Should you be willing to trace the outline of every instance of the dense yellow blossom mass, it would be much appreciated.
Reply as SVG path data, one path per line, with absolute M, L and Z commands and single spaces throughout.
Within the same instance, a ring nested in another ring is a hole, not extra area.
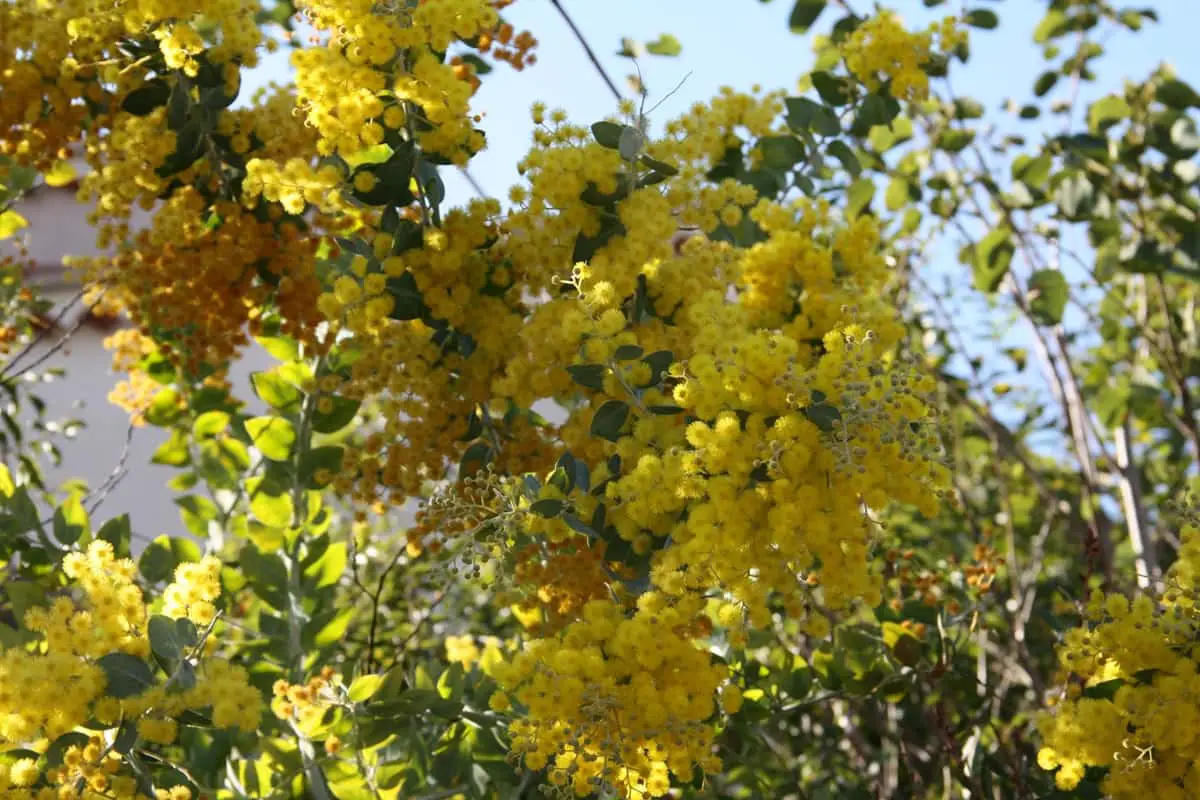
M 1056 784 L 1065 791 L 1076 788 L 1089 767 L 1109 768 L 1101 787 L 1116 800 L 1147 796 L 1179 800 L 1196 796 L 1200 789 L 1200 709 L 1195 701 L 1200 688 L 1200 664 L 1195 644 L 1200 619 L 1197 615 L 1200 572 L 1200 530 L 1193 526 L 1184 530 L 1179 558 L 1165 577 L 1160 595 L 1138 595 L 1132 602 L 1121 594 L 1096 595 L 1089 604 L 1087 625 L 1071 631 L 1059 651 L 1059 661 L 1066 685 L 1066 697 L 1040 720 L 1045 743 L 1037 758 L 1044 769 L 1055 770 Z
M 0 654 L 0 745 L 24 746 L 37 741 L 46 742 L 77 731 L 105 731 L 109 737 L 125 721 L 134 720 L 138 737 L 154 743 L 171 744 L 179 731 L 175 719 L 186 710 L 210 709 L 213 726 L 256 730 L 264 703 L 242 668 L 203 653 L 212 649 L 207 639 L 195 644 L 195 663 L 172 675 L 157 681 L 145 664 L 151 649 L 149 630 L 151 616 L 140 588 L 133 582 L 137 570 L 132 560 L 115 558 L 111 544 L 98 539 L 85 550 L 67 554 L 62 570 L 70 581 L 69 592 L 54 599 L 50 606 L 29 608 L 23 623 L 37 638 L 33 647 L 9 647 Z M 71 796 L 70 788 L 81 775 L 96 793 L 111 788 L 116 797 L 133 798 L 135 784 L 113 748 L 94 743 L 65 753 L 62 765 L 45 774 L 48 784 L 61 790 L 39 789 L 36 797 Z M 205 626 L 213 621 L 212 604 L 220 594 L 218 561 L 210 557 L 198 563 L 180 565 L 165 593 L 164 620 L 183 618 Z M 0 786 L 12 800 L 35 797 L 29 788 L 38 778 L 27 763 L 16 761 L 8 771 L 8 788 L 0 772 Z M 132 687 L 112 684 L 113 676 L 147 675 Z M 93 732 L 95 743 L 104 741 Z
M 338 465 L 314 471 L 364 519 L 414 499 L 455 466 L 493 492 L 458 524 L 422 530 L 452 553 L 482 542 L 501 560 L 523 636 L 504 648 L 447 640 L 448 658 L 468 668 L 479 661 L 497 685 L 489 705 L 510 720 L 511 758 L 580 796 L 608 787 L 627 800 L 665 796 L 674 783 L 721 770 L 713 749 L 720 719 L 741 710 L 743 691 L 715 654 L 784 619 L 817 638 L 828 634 L 828 615 L 882 602 L 876 512 L 897 501 L 931 515 L 948 480 L 934 429 L 933 383 L 897 354 L 903 331 L 887 298 L 893 282 L 879 221 L 791 192 L 785 176 L 771 174 L 770 146 L 790 137 L 783 93 L 723 91 L 664 125 L 661 138 L 632 104 L 589 130 L 537 105 L 534 140 L 507 208 L 489 198 L 446 210 L 437 166 L 464 164 L 486 144 L 472 100 L 479 81 L 463 48 L 525 66 L 535 41 L 499 18 L 500 2 L 452 0 L 375 4 L 344 0 L 303 0 L 296 7 L 317 35 L 293 53 L 294 86 L 261 92 L 238 110 L 230 105 L 263 44 L 254 1 L 202 0 L 199 9 L 161 0 L 121 1 L 105 9 L 22 0 L 0 6 L 0 64 L 6 95 L 0 115 L 0 152 L 39 165 L 81 140 L 92 168 L 79 193 L 95 203 L 100 242 L 117 253 L 79 265 L 93 289 L 138 326 L 112 338 L 119 365 L 134 373 L 116 397 L 136 412 L 214 385 L 250 337 L 270 329 L 296 343 L 287 386 L 267 395 L 290 436 L 259 447 L 268 462 L 304 456 L 337 402 L 372 404 L 373 426 L 339 444 Z M 137 737 L 166 747 L 176 740 L 182 713 L 210 707 L 213 726 L 257 729 L 263 701 L 241 667 L 211 657 L 127 697 L 107 695 L 102 657 L 149 658 L 151 616 L 130 564 L 99 542 L 63 561 L 75 592 L 26 617 L 41 643 L 0 655 L 0 737 L 13 744 L 134 718 Z M 896 98 L 923 99 L 935 33 L 944 49 L 956 42 L 954 24 L 909 34 L 887 13 L 864 23 L 846 44 L 846 68 L 872 90 L 889 81 Z M 161 599 L 161 616 L 207 632 L 217 622 L 221 564 L 213 558 L 180 565 Z M 275 681 L 274 716 L 304 733 L 347 704 L 330 672 L 302 683 L 303 655 L 292 652 L 288 678 Z M 94 790 L 132 797 L 120 759 L 90 743 L 44 780 L 59 787 L 82 775 Z M 299 467 L 275 497 L 286 514 L 249 497 L 258 524 L 290 543 L 304 525 Z M 293 650 L 302 637 L 298 572 L 292 571 L 287 638 Z M 13 798 L 29 796 L 39 777 L 21 760 L 6 773 Z M 718 170 L 748 143 L 753 182 Z M 549 402 L 565 413 L 552 423 L 533 410 Z M 131 230 L 134 209 L 151 212 L 148 228 Z M 700 233 L 675 247 L 681 225 Z

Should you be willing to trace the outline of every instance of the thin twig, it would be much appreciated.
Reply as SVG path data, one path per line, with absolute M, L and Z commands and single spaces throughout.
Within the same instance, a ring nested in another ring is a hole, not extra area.
M 574 21 L 562 5 L 559 0 L 549 0 L 569 27 L 593 66 L 597 71 L 616 100 L 619 102 L 624 99 L 620 91 L 599 60 L 597 56 Z
M 479 198 L 484 200 L 489 199 L 489 195 L 465 165 L 458 168 L 463 177 L 466 179 Z
M 85 295 L 88 290 L 86 287 L 79 290 L 66 302 L 58 313 L 41 331 L 22 347 L 0 371 L 0 378 L 10 378 L 29 371 L 43 363 L 62 348 L 70 337 L 85 324 L 91 312 L 99 301 L 99 297 L 79 318 L 51 347 L 29 366 L 16 373 L 9 374 L 22 359 L 47 337 L 50 331 L 56 330 L 72 309 Z
M 434 613 L 443 600 L 447 597 L 449 591 L 442 591 L 434 600 L 426 610 L 424 614 L 415 624 L 413 629 L 404 640 L 399 643 L 396 649 L 402 653 L 416 636 L 417 636 L 426 623 L 433 617 Z

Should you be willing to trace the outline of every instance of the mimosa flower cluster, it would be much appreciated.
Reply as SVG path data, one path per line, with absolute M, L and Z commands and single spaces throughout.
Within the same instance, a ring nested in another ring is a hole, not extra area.
M 1117 800 L 1148 796 L 1181 800 L 1200 794 L 1200 654 L 1195 645 L 1200 628 L 1200 529 L 1190 526 L 1184 530 L 1179 558 L 1166 575 L 1161 593 L 1137 595 L 1132 601 L 1120 594 L 1096 594 L 1089 605 L 1085 624 L 1069 633 L 1058 654 L 1065 696 L 1039 723 L 1045 744 L 1037 757 L 1042 768 L 1055 771 L 1055 781 L 1063 791 L 1076 788 L 1089 768 L 1105 769 L 1101 790 Z
M 966 31 L 954 17 L 947 17 L 923 31 L 910 31 L 903 24 L 896 12 L 885 10 L 870 17 L 854 30 L 843 49 L 847 68 L 870 89 L 877 89 L 885 82 L 890 82 L 890 92 L 894 97 L 916 101 L 924 100 L 929 94 L 929 78 L 924 69 L 934 54 L 949 53 L 961 43 L 966 43 Z
M 214 727 L 256 730 L 264 704 L 244 669 L 211 655 L 218 642 L 210 637 L 197 646 L 194 680 L 189 685 L 171 686 L 166 679 L 133 694 L 111 695 L 103 658 L 117 652 L 141 660 L 149 657 L 151 644 L 148 632 L 151 611 L 134 579 L 136 569 L 132 561 L 115 557 L 110 543 L 98 539 L 85 551 L 67 554 L 62 570 L 70 582 L 66 591 L 46 606 L 28 609 L 23 625 L 37 636 L 32 645 L 9 647 L 0 652 L 0 745 L 23 748 L 38 741 L 45 743 L 73 731 L 115 728 L 125 720 L 136 720 L 137 735 L 145 741 L 165 745 L 175 742 L 180 727 L 176 721 L 185 711 L 209 710 Z M 62 766 L 38 777 L 19 761 L 9 772 L 12 797 L 71 796 L 76 779 L 83 779 L 92 791 L 101 792 L 110 786 L 118 797 L 135 797 L 135 792 L 121 789 L 137 785 L 111 748 L 97 750 L 90 745 L 73 755 L 68 750 Z M 213 621 L 213 603 L 219 598 L 218 561 L 209 557 L 198 564 L 181 564 L 166 591 L 165 615 L 207 625 Z

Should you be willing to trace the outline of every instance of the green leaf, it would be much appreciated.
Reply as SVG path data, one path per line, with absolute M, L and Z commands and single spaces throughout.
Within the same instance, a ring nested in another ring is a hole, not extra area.
M 127 721 L 119 727 L 118 732 L 111 745 L 113 752 L 124 755 L 130 752 L 137 740 L 138 736 L 136 724 L 132 721 Z
M 1057 83 L 1059 78 L 1059 73 L 1052 70 L 1046 70 L 1037 79 L 1034 84 L 1033 90 L 1037 97 L 1042 97 L 1049 93 Z
M 23 622 L 26 613 L 30 608 L 47 606 L 49 602 L 44 587 L 32 581 L 26 580 L 9 579 L 4 586 L 4 591 L 7 596 L 9 609 L 18 623 Z
M 478 56 L 473 54 L 468 53 L 460 56 L 464 62 L 471 65 L 474 69 L 476 75 L 485 75 L 490 73 L 493 69 L 490 64 Z
M 1115 678 L 1084 688 L 1082 693 L 1082 697 L 1094 699 L 1111 700 L 1115 697 L 1120 688 L 1126 685 L 1126 681 L 1121 678 Z
M 20 534 L 35 531 L 44 544 L 48 547 L 54 549 L 54 545 L 47 537 L 42 523 L 39 509 L 30 496 L 27 487 L 21 486 L 8 498 L 6 511 L 16 529 L 8 531 Z
M 789 28 L 791 32 L 801 34 L 806 33 L 816 21 L 827 5 L 827 0 L 796 0 L 789 17 Z
M 187 121 L 177 132 L 175 151 L 155 170 L 160 177 L 169 177 L 185 170 L 203 155 L 206 133 L 203 121 L 196 119 Z
M 623 126 L 618 141 L 618 151 L 621 157 L 627 161 L 632 161 L 637 159 L 646 141 L 644 134 L 636 128 L 631 126 Z
M 807 419 L 824 432 L 832 431 L 838 421 L 842 419 L 840 412 L 837 408 L 827 403 L 819 403 L 806 407 L 803 412 Z
M 852 218 L 857 216 L 869 207 L 876 190 L 875 185 L 869 177 L 863 177 L 854 181 L 847 190 L 846 197 L 846 215 Z
M 1074 171 L 1067 175 L 1059 184 L 1055 194 L 1058 207 L 1065 218 L 1072 221 L 1079 221 L 1087 218 L 1094 205 L 1094 189 L 1091 183 L 1082 171 Z
M 317 647 L 325 647 L 341 640 L 344 636 L 356 614 L 354 609 L 350 608 L 336 615 L 315 634 L 313 641 Z
M 652 414 L 666 416 L 678 414 L 686 410 L 684 407 L 673 405 L 651 405 L 647 407 L 647 411 Z
M 125 557 L 129 551 L 129 545 L 132 538 L 132 533 L 128 514 L 122 514 L 106 521 L 96 534 L 96 538 L 108 542 L 113 545 L 114 551 L 118 557 Z
M 391 319 L 405 321 L 423 318 L 427 310 L 421 293 L 416 284 L 414 276 L 408 271 L 399 276 L 387 279 L 386 287 L 393 300 L 393 309 L 390 315 Z
M 682 45 L 676 37 L 667 33 L 663 33 L 654 41 L 646 44 L 646 51 L 655 55 L 671 57 L 678 56 L 682 51 Z
M 788 127 L 796 133 L 805 133 L 811 131 L 823 136 L 835 136 L 841 133 L 841 126 L 836 114 L 825 106 L 803 97 L 790 97 L 785 100 Z
M 209 530 L 209 523 L 218 518 L 220 511 L 214 502 L 210 498 L 194 495 L 185 495 L 174 499 L 175 504 L 180 507 L 182 519 L 190 532 L 199 538 L 207 538 Z
M 896 638 L 889 646 L 894 657 L 898 663 L 908 667 L 914 667 L 920 660 L 924 651 L 924 646 L 919 639 L 908 633 L 904 633 Z
M 1190 107 L 1200 107 L 1200 95 L 1189 84 L 1177 79 L 1169 79 L 1162 82 L 1157 88 L 1156 97 L 1159 101 L 1172 108 L 1180 110 L 1185 110 Z
M 250 510 L 258 520 L 269 527 L 284 528 L 291 524 L 294 511 L 291 492 L 275 486 L 262 477 L 255 477 L 246 482 L 250 498 Z
M 295 412 L 299 410 L 302 397 L 300 390 L 282 377 L 276 369 L 269 371 L 252 373 L 251 380 L 256 393 L 261 400 L 274 409 L 287 413 Z
M 198 545 L 189 539 L 175 538 L 163 535 L 156 538 L 144 549 L 138 561 L 139 571 L 145 580 L 151 583 L 157 583 L 169 579 L 179 563 L 199 561 L 202 554 Z
M 1086 133 L 1078 133 L 1057 137 L 1056 141 L 1066 150 L 1079 155 L 1084 158 L 1102 161 L 1106 160 L 1108 156 L 1108 140 L 1105 136 Z
M 983 104 L 978 101 L 968 97 L 954 99 L 954 118 L 960 120 L 978 119 L 984 117 L 985 109 Z
M 853 96 L 852 84 L 847 79 L 833 75 L 827 72 L 819 71 L 811 74 L 813 85 L 821 99 L 827 104 L 834 107 L 846 105 L 852 100 Z
M 885 193 L 885 205 L 888 210 L 895 211 L 903 207 L 909 201 L 910 197 L 911 185 L 905 178 L 897 176 L 892 178 Z
M 464 686 L 464 670 L 461 664 L 453 663 L 439 675 L 436 685 L 439 696 L 443 699 L 452 701 L 456 700 L 461 696 Z
M 673 176 L 678 174 L 678 169 L 670 164 L 655 159 L 644 154 L 639 157 L 639 162 L 659 174 L 665 176 Z
M 460 478 L 470 476 L 490 462 L 493 454 L 490 445 L 485 442 L 476 442 L 466 449 L 459 463 L 458 474 Z
M 79 540 L 89 528 L 89 522 L 87 514 L 78 495 L 72 494 L 55 509 L 53 520 L 53 531 L 55 539 L 63 545 L 71 545 Z
M 342 430 L 353 421 L 361 405 L 360 401 L 345 397 L 337 396 L 326 396 L 321 402 L 325 399 L 332 401 L 332 407 L 327 411 L 316 410 L 312 419 L 312 429 L 318 433 L 327 434 L 332 434 Z
M 609 400 L 604 403 L 595 413 L 591 423 L 590 430 L 592 435 L 614 442 L 619 438 L 621 429 L 629 416 L 629 407 L 625 402 L 617 400 Z
M 566 513 L 561 516 L 564 522 L 575 531 L 590 537 L 595 537 L 599 535 L 598 532 L 571 513 Z
M 626 361 L 639 358 L 643 355 L 644 349 L 637 345 L 620 345 L 614 352 L 613 357 L 619 361 Z
M 581 233 L 577 237 L 572 256 L 574 262 L 588 261 L 597 251 L 611 240 L 613 236 L 622 235 L 626 232 L 624 226 L 616 215 L 607 215 L 602 218 L 600 230 L 593 236 L 586 236 Z
M 171 93 L 170 86 L 163 80 L 155 80 L 129 93 L 122 102 L 121 108 L 128 113 L 140 117 L 148 115 L 156 109 L 166 104 Z
M 72 747 L 85 748 L 88 744 L 90 739 L 88 735 L 78 732 L 70 732 L 56 738 L 46 749 L 45 756 L 47 766 L 56 767 L 61 765 L 66 751 Z
M 992 231 L 982 239 L 976 249 L 973 273 L 975 287 L 981 291 L 991 293 L 997 290 L 1008 272 L 1015 249 L 1012 239 L 1011 231 L 1005 228 L 999 228 Z
M 948 152 L 955 153 L 960 152 L 969 146 L 975 140 L 975 132 L 971 130 L 961 129 L 947 129 L 940 132 L 937 137 L 936 142 L 937 147 Z
M 269 415 L 251 418 L 245 421 L 245 428 L 251 439 L 251 443 L 268 459 L 281 462 L 287 461 L 296 439 L 296 432 L 292 423 L 283 417 Z
M 276 609 L 283 609 L 287 607 L 287 591 L 288 575 L 287 568 L 278 556 L 270 553 L 264 553 L 252 545 L 246 543 L 238 554 L 238 564 L 244 577 L 258 596 Z
M 1102 132 L 1126 118 L 1130 113 L 1131 109 L 1127 101 L 1122 97 L 1115 95 L 1110 95 L 1097 101 L 1090 106 L 1088 116 L 1089 129 L 1097 133 Z
M 1021 154 L 1014 161 L 1012 167 L 1013 177 L 1031 187 L 1043 187 L 1049 178 L 1053 163 L 1049 155 L 1043 155 L 1033 158 L 1025 154 Z
M 302 458 L 299 465 L 300 479 L 305 487 L 313 489 L 323 487 L 329 480 L 318 480 L 317 472 L 328 472 L 331 476 L 336 474 L 341 469 L 344 455 L 344 448 L 330 445 L 310 449 Z
M 1064 32 L 1068 26 L 1068 18 L 1064 11 L 1057 9 L 1052 9 L 1045 14 L 1039 22 L 1034 31 L 1033 38 L 1036 43 L 1044 43 Z
M 997 14 L 989 9 L 976 8 L 968 11 L 965 18 L 968 25 L 981 29 L 990 30 L 997 28 L 999 24 L 999 19 Z
M 744 171 L 742 145 L 740 138 L 734 146 L 729 146 L 711 170 L 706 173 L 706 177 L 711 181 L 718 182 L 727 178 L 736 178 Z
M 411 144 L 406 144 L 394 153 L 384 163 L 360 165 L 353 174 L 368 173 L 374 176 L 376 181 L 373 187 L 365 191 L 353 190 L 354 197 L 364 204 L 374 206 L 405 206 L 415 199 L 411 184 L 416 163 L 416 154 Z
M 160 615 L 155 615 L 150 618 L 148 625 L 148 633 L 151 649 L 154 654 L 170 662 L 175 662 L 183 656 L 186 645 L 180 638 L 175 619 Z
M 562 500 L 550 498 L 537 501 L 530 506 L 530 511 L 535 514 L 544 518 L 550 518 L 557 517 L 565 507 L 565 503 Z
M 191 100 L 190 90 L 191 82 L 181 77 L 174 82 L 170 92 L 166 117 L 169 129 L 178 131 L 184 128 L 188 122 Z
M 1041 325 L 1056 325 L 1061 323 L 1068 296 L 1068 286 L 1065 278 L 1059 270 L 1043 269 L 1035 272 L 1031 277 L 1029 283 L 1029 301 L 1031 313 Z
M 166 389 L 157 392 L 145 416 L 151 424 L 165 427 L 170 425 L 179 419 L 183 414 L 179 404 L 179 395 L 175 390 Z
M 661 350 L 648 354 L 641 360 L 651 368 L 651 381 L 649 385 L 656 385 L 661 378 L 662 373 L 666 372 L 674 361 L 674 356 L 672 352 L 667 350 Z
M 1137 274 L 1162 274 L 1172 268 L 1175 252 L 1154 241 L 1141 240 L 1134 246 L 1132 242 L 1126 245 L 1120 253 L 1119 266 L 1125 271 Z
M 894 98 L 877 92 L 873 92 L 865 97 L 856 114 L 850 131 L 857 136 L 868 136 L 874 128 L 887 125 L 890 130 L 899 115 L 901 109 L 899 102 Z M 908 136 L 911 136 L 911 122 L 908 126 Z M 900 137 L 900 131 L 895 131 L 897 141 Z
M 791 169 L 805 157 L 805 149 L 801 142 L 792 136 L 770 136 L 759 139 L 756 146 L 761 154 L 764 165 L 768 168 L 785 172 Z
M 367 708 L 368 713 L 378 717 L 401 719 L 425 713 L 430 713 L 440 717 L 447 718 L 457 715 L 462 709 L 462 703 L 446 700 L 441 697 L 430 680 L 428 689 L 422 686 L 405 691 L 400 697 L 383 702 L 370 704 Z
M 606 366 L 599 364 L 570 365 L 566 369 L 576 383 L 585 387 L 598 391 L 603 391 L 603 379 L 609 370 Z
M 155 685 L 153 671 L 143 660 L 122 652 L 114 652 L 101 657 L 96 661 L 96 665 L 102 669 L 106 678 L 105 695 L 120 699 L 136 696 Z
M 281 362 L 293 361 L 299 359 L 299 345 L 293 338 L 280 335 L 275 336 L 269 336 L 255 337 L 257 343 L 265 349 L 272 357 Z
M 623 129 L 627 126 L 609 121 L 602 121 L 592 124 L 591 129 L 595 140 L 604 147 L 615 150 L 619 148 L 620 141 Z
M 191 456 L 189 448 L 189 438 L 183 430 L 176 428 L 171 430 L 168 440 L 158 447 L 151 459 L 152 463 L 179 467 L 189 464 L 191 460 Z
M 383 684 L 385 675 L 373 674 L 356 677 L 348 689 L 348 697 L 352 702 L 361 703 L 366 701 L 376 694 Z
M 321 588 L 335 584 L 344 574 L 348 561 L 348 549 L 346 541 L 330 543 L 323 551 L 319 551 L 306 557 L 304 575 L 315 578 L 315 588 Z

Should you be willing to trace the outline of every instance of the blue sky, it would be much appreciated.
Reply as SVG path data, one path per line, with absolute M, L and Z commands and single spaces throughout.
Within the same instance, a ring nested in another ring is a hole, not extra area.
M 624 90 L 624 76 L 633 72 L 631 61 L 615 55 L 623 36 L 646 42 L 667 31 L 680 39 L 684 51 L 676 58 L 645 57 L 640 64 L 654 104 L 686 77 L 682 86 L 656 113 L 661 119 L 675 116 L 724 85 L 745 90 L 757 82 L 767 88 L 790 88 L 811 63 L 810 40 L 788 32 L 789 0 L 561 0 L 619 85 Z M 549 0 L 520 0 L 504 12 L 518 29 L 530 29 L 538 39 L 538 64 L 519 74 L 501 64 L 486 80 L 473 105 L 485 114 L 490 147 L 472 162 L 471 171 L 487 192 L 502 197 L 517 179 L 515 165 L 530 143 L 529 107 L 536 99 L 567 110 L 572 120 L 586 125 L 613 112 L 613 100 Z M 972 0 L 967 7 L 989 7 L 1001 15 L 1002 25 L 995 31 L 972 31 L 972 62 L 965 67 L 956 64 L 955 91 L 976 97 L 993 110 L 1010 94 L 1023 101 L 1043 66 L 1039 48 L 1032 43 L 1031 32 L 1047 6 L 1044 0 Z M 1117 87 L 1121 76 L 1142 77 L 1163 59 L 1172 62 L 1183 77 L 1200 75 L 1200 49 L 1195 41 L 1198 0 L 1171 0 L 1157 3 L 1161 21 L 1136 35 L 1121 34 L 1110 40 L 1099 85 Z M 287 55 L 281 51 L 266 62 L 251 83 L 288 79 Z M 899 10 L 910 24 L 933 18 L 919 0 L 895 0 L 886 4 Z M 459 175 L 445 175 L 450 199 L 467 199 L 471 190 Z M 817 23 L 817 30 L 827 27 L 838 15 L 831 7 Z M 942 15 L 957 10 L 964 4 L 956 0 L 932 11 Z M 851 4 L 861 13 L 868 9 L 867 2 L 856 0 Z M 1081 99 L 1097 96 L 1095 87 L 1086 87 Z

